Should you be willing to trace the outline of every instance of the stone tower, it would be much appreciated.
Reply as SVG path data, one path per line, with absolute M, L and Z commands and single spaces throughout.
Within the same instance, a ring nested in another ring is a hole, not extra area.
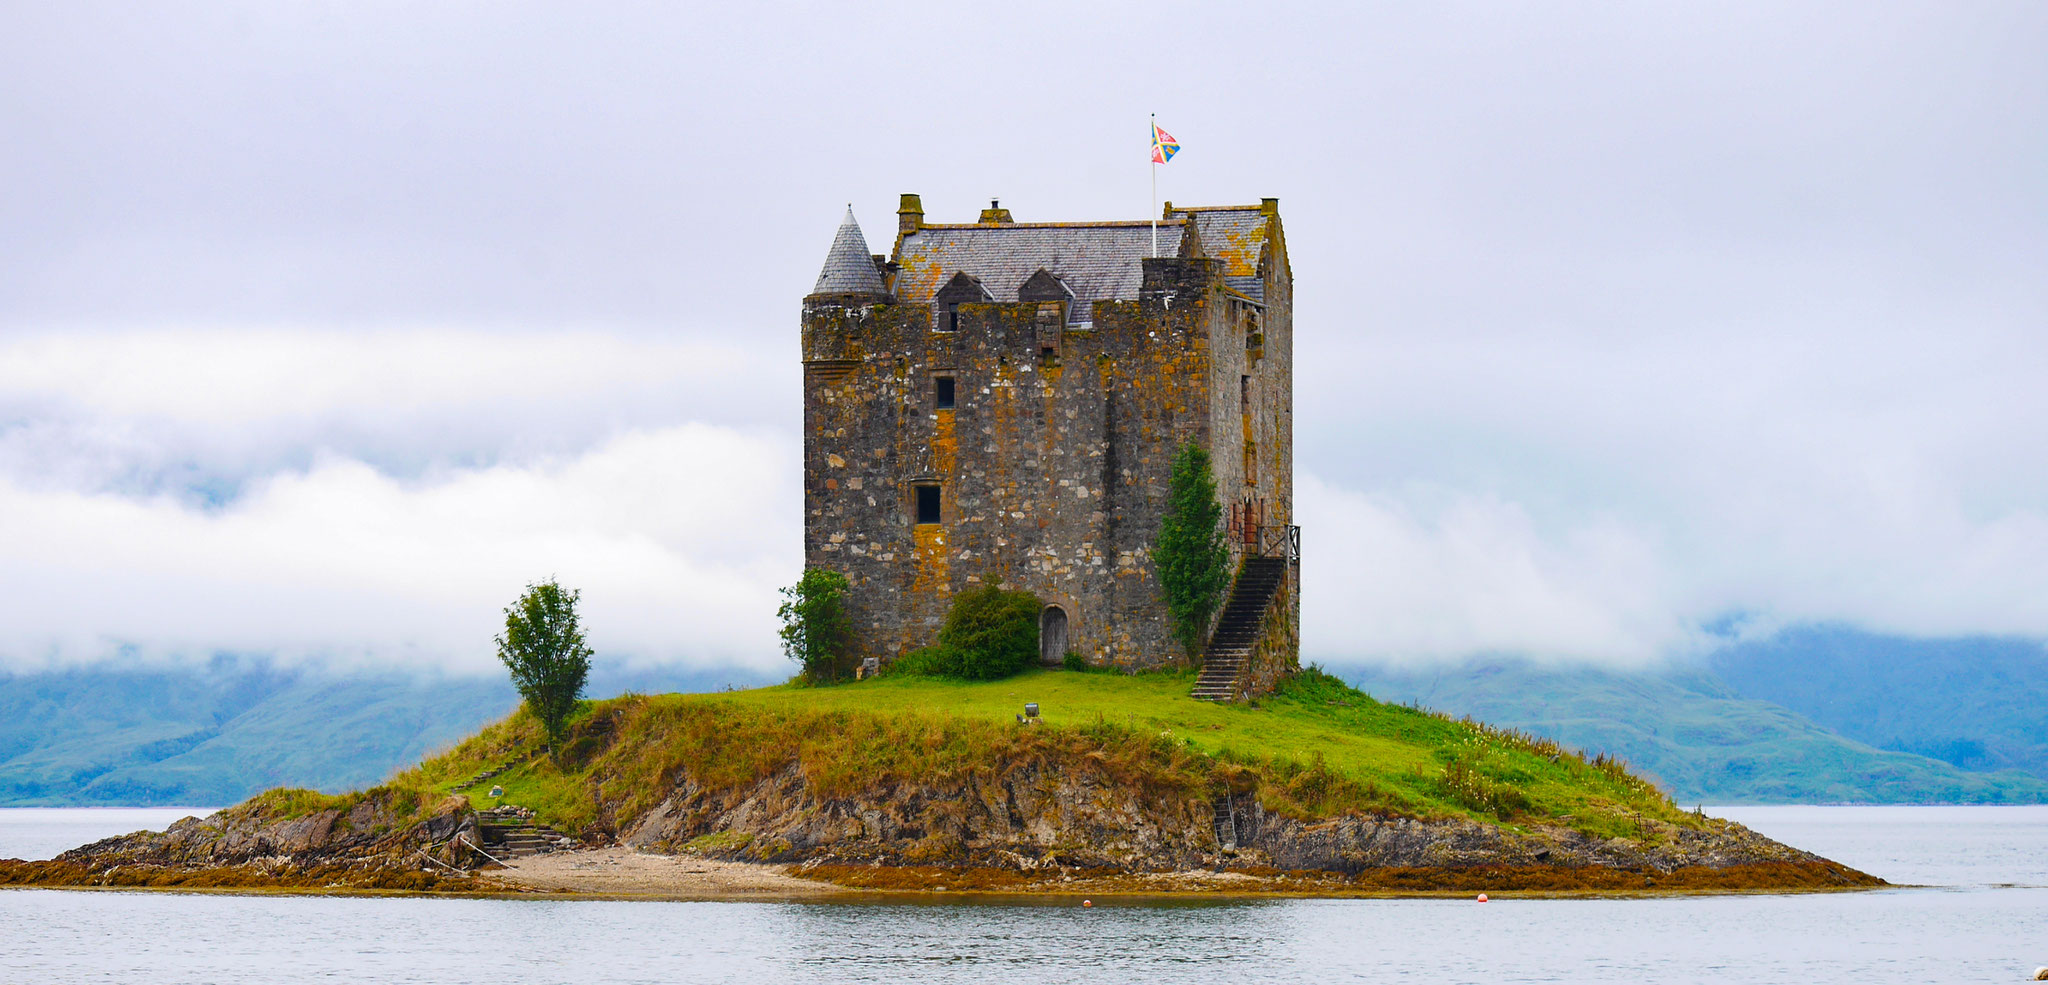
M 903 195 L 891 256 L 872 255 L 849 208 L 803 311 L 806 564 L 847 575 L 858 649 L 885 661 L 933 642 L 954 594 L 990 582 L 1031 591 L 1041 598 L 1043 657 L 1055 663 L 1070 649 L 1094 664 L 1140 669 L 1184 658 L 1171 635 L 1150 552 L 1165 506 L 1171 462 L 1182 443 L 1194 441 L 1210 451 L 1239 578 L 1214 633 L 1205 666 L 1239 661 L 1227 682 L 1237 694 L 1257 690 L 1294 663 L 1298 647 L 1298 533 L 1291 510 L 1291 277 L 1276 199 L 1251 206 L 1166 208 L 1157 225 L 1160 256 L 1152 256 L 1152 222 L 1019 222 L 995 202 L 972 223 L 927 224 L 918 195 Z

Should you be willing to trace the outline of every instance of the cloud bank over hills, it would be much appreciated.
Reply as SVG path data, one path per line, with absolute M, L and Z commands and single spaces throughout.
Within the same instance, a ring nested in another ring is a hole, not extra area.
M 526 583 L 552 575 L 583 589 L 595 645 L 628 661 L 773 666 L 773 587 L 787 580 L 799 534 L 799 468 L 786 434 L 744 423 L 706 423 L 715 403 L 746 385 L 742 356 L 712 348 L 578 334 L 289 332 L 43 335 L 0 343 L 0 360 L 22 424 L 0 433 L 0 560 L 9 664 L 19 668 L 129 656 L 204 657 L 218 650 L 463 670 L 487 670 L 500 611 Z
M 639 663 L 775 668 L 773 592 L 799 565 L 798 437 L 773 423 L 754 381 L 794 375 L 737 351 L 594 332 L 152 332 L 23 335 L 0 342 L 10 425 L 0 435 L 0 650 L 13 670 L 135 656 L 198 658 L 219 651 L 486 671 L 499 610 L 526 582 L 553 574 L 585 590 L 594 639 L 606 654 Z M 1427 373 L 1473 395 L 1456 414 L 1487 437 L 1525 436 L 1491 482 L 1338 483 L 1345 458 L 1303 462 L 1297 511 L 1307 530 L 1305 616 L 1310 658 L 1416 664 L 1490 652 L 1638 667 L 1727 640 L 1726 613 L 1753 613 L 1755 630 L 1778 622 L 1841 621 L 1903 634 L 2048 635 L 2048 540 L 2038 511 L 2014 504 L 1973 519 L 1961 496 L 2006 482 L 2024 494 L 2025 459 L 2004 475 L 1988 440 L 1974 463 L 1962 451 L 1979 419 L 1859 470 L 1819 446 L 1803 464 L 1790 447 L 1726 448 L 1724 430 L 1682 428 L 1669 407 L 1712 399 L 1712 382 L 1606 429 L 1612 449 L 1579 449 L 1585 468 L 1556 469 L 1542 459 L 1598 427 L 1529 427 L 1576 412 L 1564 399 L 1478 400 L 1486 386 L 1442 364 Z M 1437 461 L 1417 456 L 1415 472 L 1453 472 L 1473 456 L 1448 443 Z M 1879 444 L 1895 421 L 1836 432 L 1838 444 Z M 1382 392 L 1387 416 L 1430 420 Z
M 653 664 L 774 668 L 773 589 L 794 579 L 799 558 L 796 310 L 848 198 L 879 248 L 899 191 L 921 191 L 934 220 L 970 217 L 993 191 L 1024 220 L 1144 215 L 1143 117 L 1156 111 L 1186 149 L 1160 176 L 1162 196 L 1187 205 L 1280 196 L 1297 283 L 1297 520 L 1305 527 L 1305 644 L 1309 658 L 1421 666 L 1488 652 L 1636 667 L 1790 624 L 1826 622 L 1899 635 L 2048 637 L 2048 335 L 2048 93 L 2039 84 L 2048 10 L 2015 4 L 1760 4 L 1703 11 L 1358 7 L 1246 17 L 1177 5 L 1052 10 L 1029 22 L 983 10 L 633 11 L 606 18 L 544 5 L 394 9 L 64 4 L 0 13 L 0 184 L 36 193 L 0 197 L 0 668 L 250 651 L 323 661 L 487 671 L 498 611 L 527 581 L 552 574 L 584 589 L 595 641 L 607 656 Z M 972 79 L 900 98 L 906 23 L 931 76 Z M 1132 51 L 1261 51 L 1168 72 Z M 981 59 L 993 37 L 1033 57 Z

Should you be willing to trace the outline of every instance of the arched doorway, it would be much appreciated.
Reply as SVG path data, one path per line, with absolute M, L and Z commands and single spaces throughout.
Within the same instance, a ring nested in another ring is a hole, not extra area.
M 1046 606 L 1041 614 L 1040 627 L 1041 661 L 1046 664 L 1059 664 L 1068 650 L 1068 619 L 1064 609 L 1057 605 Z

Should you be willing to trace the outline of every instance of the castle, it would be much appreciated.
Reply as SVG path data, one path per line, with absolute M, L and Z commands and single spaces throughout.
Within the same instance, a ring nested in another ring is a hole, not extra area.
M 1193 441 L 1210 452 L 1237 577 L 1209 637 L 1199 697 L 1243 697 L 1266 689 L 1298 661 L 1299 530 L 1292 525 L 1291 278 L 1277 199 L 1250 206 L 1178 208 L 1169 203 L 1155 221 L 1020 223 L 995 202 L 972 223 L 927 224 L 918 195 L 902 195 L 893 250 L 872 256 L 849 207 L 803 310 L 806 565 L 845 574 L 857 651 L 884 661 L 933 642 L 954 594 L 992 582 L 1040 597 L 1042 658 L 1056 664 L 1071 650 L 1092 664 L 1141 669 L 1181 660 L 1150 554 L 1165 509 L 1171 465 L 1182 444 Z

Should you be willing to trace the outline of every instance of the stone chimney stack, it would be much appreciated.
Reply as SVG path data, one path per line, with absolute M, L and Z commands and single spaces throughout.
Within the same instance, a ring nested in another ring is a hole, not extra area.
M 898 241 L 921 227 L 924 222 L 924 212 L 919 194 L 905 193 L 900 196 L 898 214 L 899 220 Z
M 1010 210 L 1001 207 L 997 199 L 992 198 L 990 207 L 981 211 L 978 222 L 982 224 L 1012 224 L 1014 220 Z

